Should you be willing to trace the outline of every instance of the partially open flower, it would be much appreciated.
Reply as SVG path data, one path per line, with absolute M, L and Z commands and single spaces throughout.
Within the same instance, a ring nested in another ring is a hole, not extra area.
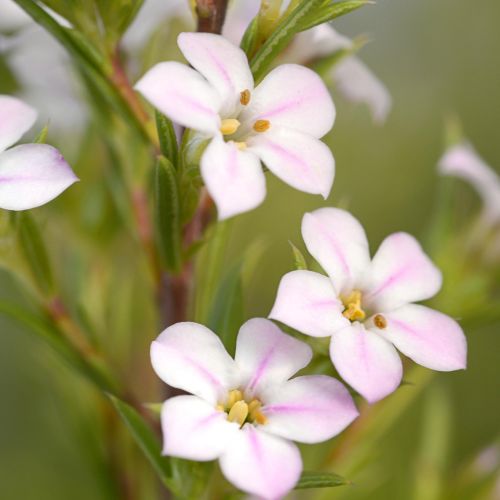
M 78 180 L 75 175 L 58 150 L 51 146 L 43 144 L 24 144 L 5 150 L 10 146 L 18 141 L 26 131 L 30 129 L 36 120 L 36 111 L 19 100 L 9 96 L 0 96 L 0 208 L 12 210 L 23 210 L 33 208 L 49 202 Z
M 291 440 L 307 443 L 315 443 L 329 439 L 340 432 L 355 419 L 358 413 L 346 388 L 338 381 L 330 377 L 318 375 L 289 378 L 309 363 L 312 356 L 309 346 L 285 334 L 270 320 L 256 318 L 248 321 L 241 328 L 238 336 L 235 359 L 229 356 L 219 338 L 204 326 L 194 323 L 179 323 L 168 328 L 153 342 L 151 350 L 152 365 L 160 378 L 170 385 L 194 394 L 174 397 L 166 401 L 162 410 L 162 424 L 164 439 L 164 454 L 199 461 L 219 459 L 221 468 L 227 479 L 240 489 L 266 499 L 279 499 L 293 488 L 301 475 L 302 463 L 299 450 Z
M 305 215 L 302 224 L 302 235 L 309 251 L 321 265 L 330 277 L 306 270 L 290 272 L 282 278 L 275 303 L 270 316 L 306 334 L 317 337 L 331 336 L 330 356 L 341 377 L 370 402 L 375 402 L 394 391 L 402 380 L 402 364 L 395 347 L 419 364 L 435 370 L 446 371 L 464 369 L 466 365 L 466 339 L 458 323 L 448 316 L 424 306 L 412 303 L 430 298 L 438 292 L 441 286 L 441 274 L 422 250 L 415 238 L 405 233 L 396 233 L 385 238 L 371 262 L 366 234 L 360 223 L 346 211 L 333 208 L 324 208 Z
M 328 147 L 319 140 L 332 128 L 335 116 L 335 109 L 327 89 L 318 75 L 305 67 L 289 64 L 277 67 L 256 87 L 244 52 L 221 36 L 204 33 L 180 33 L 178 40 L 179 47 L 193 68 L 176 62 L 164 62 L 155 66 L 137 83 L 136 88 L 155 106 L 175 122 L 195 130 L 212 139 L 201 158 L 201 173 L 208 190 L 215 201 L 221 220 L 259 206 L 265 196 L 265 180 L 261 165 L 261 161 L 276 175 L 296 189 L 328 197 L 334 178 L 334 160 Z

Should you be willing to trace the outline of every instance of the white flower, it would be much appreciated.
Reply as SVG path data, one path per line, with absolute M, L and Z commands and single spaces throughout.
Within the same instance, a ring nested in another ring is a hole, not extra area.
M 248 321 L 240 328 L 234 361 L 228 354 L 219 338 L 204 326 L 194 323 L 179 323 L 168 328 L 153 343 L 151 349 L 152 364 L 159 377 L 171 386 L 194 394 L 170 398 L 164 403 L 161 416 L 164 441 L 163 454 L 199 461 L 219 460 L 220 466 L 227 479 L 240 489 L 266 499 L 278 499 L 290 491 L 299 479 L 302 469 L 302 463 L 299 450 L 291 440 L 307 443 L 316 443 L 329 439 L 340 432 L 355 419 L 358 413 L 346 388 L 335 379 L 321 375 L 302 376 L 289 379 L 308 364 L 312 356 L 309 346 L 285 334 L 269 320 L 257 318 Z
M 0 208 L 12 210 L 23 210 L 33 208 L 44 204 L 50 201 L 78 180 L 58 150 L 51 146 L 43 144 L 24 144 L 8 149 L 7 148 L 17 142 L 27 130 L 31 128 L 36 119 L 36 111 L 19 100 L 13 97 L 0 95 Z
M 219 218 L 224 219 L 259 206 L 265 196 L 265 178 L 260 164 L 261 160 L 276 175 L 290 185 L 305 192 L 328 196 L 334 179 L 334 160 L 328 147 L 319 140 L 332 128 L 335 116 L 335 108 L 328 92 L 318 75 L 304 67 L 290 64 L 277 67 L 255 88 L 251 72 L 244 52 L 221 36 L 203 33 L 182 33 L 178 39 L 180 49 L 194 69 L 176 62 L 167 62 L 156 65 L 137 83 L 136 88 L 154 105 L 175 122 L 200 132 L 212 139 L 201 157 L 201 173 L 206 185 L 218 208 Z
M 424 306 L 412 303 L 427 299 L 435 295 L 441 287 L 441 273 L 424 253 L 415 238 L 405 233 L 395 233 L 385 239 L 371 261 L 366 235 L 360 223 L 346 211 L 333 208 L 324 208 L 305 215 L 302 224 L 302 235 L 309 251 L 329 276 L 305 270 L 290 272 L 282 278 L 275 303 L 270 316 L 308 335 L 319 337 L 331 337 L 330 354 L 333 363 L 342 378 L 370 402 L 374 402 L 393 392 L 400 384 L 402 377 L 402 364 L 395 347 L 419 364 L 435 370 L 444 371 L 464 369 L 466 365 L 466 340 L 461 328 L 452 318 Z

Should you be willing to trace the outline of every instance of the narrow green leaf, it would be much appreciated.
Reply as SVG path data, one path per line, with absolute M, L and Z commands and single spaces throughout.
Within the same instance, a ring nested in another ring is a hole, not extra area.
M 66 364 L 77 371 L 101 390 L 106 391 L 115 391 L 116 387 L 114 383 L 105 371 L 101 367 L 82 357 L 67 340 L 57 328 L 48 322 L 41 316 L 29 311 L 24 307 L 4 301 L 0 301 L 0 313 L 14 320 L 51 347 L 60 357 Z
M 294 260 L 294 265 L 295 269 L 300 270 L 307 270 L 308 268 L 305 258 L 301 251 L 290 241 L 289 242 L 289 243 L 292 249 Z
M 240 44 L 240 48 L 246 53 L 248 58 L 250 59 L 255 49 L 255 43 L 257 39 L 258 31 L 258 16 L 256 16 L 250 23 L 247 28 L 243 36 Z
M 304 489 L 317 488 L 334 487 L 351 484 L 350 482 L 341 476 L 334 473 L 326 473 L 328 472 L 320 473 L 310 472 L 304 471 L 301 476 L 300 480 L 295 487 L 295 489 Z
M 160 148 L 162 153 L 172 164 L 176 168 L 178 168 L 178 148 L 177 139 L 172 122 L 165 116 L 159 112 L 155 111 L 156 123 L 160 144 Z
M 182 252 L 179 199 L 178 187 L 175 169 L 170 161 L 164 157 L 159 157 L 155 171 L 155 190 L 156 226 L 159 248 L 165 268 L 173 272 L 177 272 L 181 269 Z
M 17 234 L 19 247 L 38 287 L 44 294 L 51 295 L 54 290 L 54 285 L 53 276 L 47 251 L 44 242 L 37 225 L 34 220 L 28 212 L 20 212 L 17 216 Z
M 320 24 L 326 23 L 369 4 L 374 4 L 375 2 L 371 0 L 346 0 L 339 2 L 330 2 L 324 7 L 318 9 L 302 19 L 300 25 L 300 31 L 304 31 L 312 28 Z
M 213 300 L 212 307 L 209 317 L 208 325 L 212 330 L 218 334 L 229 353 L 233 354 L 235 350 L 237 333 L 244 320 L 244 307 L 242 277 L 243 262 L 240 260 L 232 266 L 218 287 L 217 292 Z
M 112 395 L 108 395 L 113 405 L 131 433 L 134 439 L 158 475 L 163 484 L 170 490 L 176 494 L 177 489 L 172 478 L 172 470 L 170 460 L 161 454 L 161 445 L 154 432 L 139 413 L 129 405 Z
M 301 2 L 291 13 L 283 18 L 277 25 L 275 30 L 254 56 L 250 66 L 256 82 L 261 80 L 274 60 L 288 44 L 296 33 L 303 30 L 302 25 L 307 16 L 316 10 L 323 0 L 307 0 Z
M 42 129 L 37 136 L 34 141 L 35 144 L 45 144 L 46 142 L 47 137 L 48 133 L 48 125 L 45 125 Z

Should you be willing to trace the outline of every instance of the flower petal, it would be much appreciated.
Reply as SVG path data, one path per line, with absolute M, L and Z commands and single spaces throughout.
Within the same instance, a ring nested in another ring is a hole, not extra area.
M 387 327 L 376 331 L 383 337 L 394 344 L 399 350 L 419 364 L 434 370 L 445 371 L 452 371 L 466 368 L 467 345 L 465 335 L 457 322 L 446 315 L 421 305 L 409 304 L 383 315 L 387 321 Z
M 478 192 L 483 199 L 488 217 L 493 221 L 500 220 L 500 178 L 496 172 L 484 162 L 471 145 L 467 143 L 463 143 L 454 146 L 448 150 L 439 162 L 439 172 L 444 175 L 450 175 L 458 177 L 470 183 Z
M 311 348 L 306 344 L 282 332 L 272 321 L 261 318 L 255 318 L 244 323 L 238 334 L 235 359 L 242 375 L 242 385 L 246 387 L 249 398 L 267 384 L 280 384 L 286 380 L 309 363 L 312 357 Z
M 302 462 L 299 450 L 295 444 L 269 434 L 247 424 L 235 436 L 226 452 L 220 458 L 221 469 L 226 478 L 239 489 L 267 500 L 276 500 L 281 498 L 293 488 L 299 479 L 302 471 Z
M 330 348 L 330 355 L 333 363 L 341 377 L 368 401 L 373 403 L 383 398 L 394 391 L 400 384 L 402 377 L 402 363 L 396 350 L 391 344 L 374 333 L 365 329 L 360 323 L 353 323 L 352 325 L 335 333 L 332 337 Z
M 281 126 L 319 138 L 324 136 L 333 126 L 335 118 L 335 108 L 328 90 L 320 77 L 313 71 L 305 67 L 293 64 L 284 64 L 272 70 L 254 90 L 249 106 L 242 113 L 242 119 L 246 121 L 266 120 L 270 121 L 271 127 Z
M 329 275 L 338 293 L 345 291 L 350 292 L 357 285 L 370 263 L 368 244 L 365 232 L 359 221 L 346 211 L 335 208 L 323 208 L 304 215 L 302 223 L 302 233 L 307 249 Z
M 195 396 L 188 396 L 184 395 L 174 397 L 166 401 L 162 408 L 161 417 L 163 437 L 163 454 L 191 460 L 204 461 L 213 460 L 217 458 L 226 450 L 227 444 L 239 430 L 238 425 L 228 421 L 226 413 L 217 410 L 214 406 Z
M 348 100 L 355 103 L 363 103 L 367 105 L 371 113 L 375 123 L 383 123 L 387 117 L 392 105 L 392 99 L 386 87 L 371 71 L 362 61 L 353 56 L 342 59 L 332 70 L 332 78 L 341 94 Z
M 240 93 L 245 90 L 253 90 L 253 78 L 246 55 L 238 46 L 234 45 L 222 36 L 208 33 L 181 33 L 178 38 L 178 44 L 185 57 L 191 65 L 204 76 L 220 95 L 223 105 L 221 112 L 223 116 L 240 108 Z
M 277 176 L 292 187 L 305 192 L 315 194 L 321 194 L 324 198 L 328 197 L 332 187 L 335 171 L 335 164 L 333 156 L 330 150 L 323 142 L 306 134 L 283 127 L 275 127 L 271 124 L 271 129 L 264 133 L 254 136 L 247 141 L 250 151 L 258 155 L 270 170 Z
M 175 324 L 163 331 L 151 346 L 151 359 L 153 368 L 159 377 L 170 386 L 190 392 L 214 404 L 226 396 L 226 391 L 238 386 L 236 367 L 233 360 L 226 351 L 221 341 L 212 331 L 200 324 L 188 322 Z
M 278 290 L 276 300 L 269 317 L 279 321 L 301 332 L 314 337 L 322 337 L 331 336 L 334 331 L 347 326 L 350 322 L 341 314 L 345 306 L 338 300 L 336 292 L 329 278 L 318 273 L 305 270 L 297 270 L 288 273 L 282 277 Z
M 202 156 L 200 167 L 202 176 L 209 192 L 217 206 L 219 219 L 224 219 L 253 209 L 262 203 L 266 194 L 266 188 L 265 177 L 258 157 L 248 151 L 240 151 L 233 142 L 226 143 L 220 136 L 216 136 L 208 146 Z
M 306 443 L 315 443 L 327 440 L 338 434 L 348 426 L 359 414 L 349 393 L 342 383 L 335 379 L 324 375 L 313 375 L 294 378 L 281 385 L 271 387 L 262 397 L 265 403 L 262 410 L 267 419 L 265 426 L 266 431 L 294 441 Z
M 442 277 L 440 272 L 424 252 L 416 239 L 407 233 L 400 232 L 392 234 L 385 239 L 380 246 L 372 261 L 365 287 L 364 299 L 367 306 L 373 311 L 379 312 L 388 311 L 408 303 L 427 299 L 435 295 L 441 287 Z
M 220 119 L 218 113 L 221 104 L 219 95 L 199 73 L 185 65 L 177 62 L 164 62 L 156 65 L 147 72 L 137 83 L 135 87 L 148 101 L 175 122 L 192 129 L 212 134 L 217 132 L 220 126 Z
M 37 116 L 37 112 L 32 108 L 20 100 L 10 96 L 0 95 L 0 152 L 4 151 L 5 149 L 14 144 L 32 127 L 36 120 Z
M 70 186 L 78 180 L 75 175 L 58 150 L 51 146 L 43 144 L 25 144 L 10 149 L 0 154 L 0 208 L 11 210 L 24 210 L 34 208 L 44 204 L 54 199 Z

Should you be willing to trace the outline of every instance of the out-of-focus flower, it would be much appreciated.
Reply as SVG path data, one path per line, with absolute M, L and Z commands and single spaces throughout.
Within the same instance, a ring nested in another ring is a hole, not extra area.
M 345 55 L 328 71 L 328 76 L 345 99 L 353 103 L 364 104 L 368 107 L 375 123 L 379 124 L 384 122 L 392 106 L 392 99 L 386 87 L 356 55 Z M 279 59 L 279 63 L 293 63 L 306 65 L 340 51 L 349 51 L 354 49 L 354 41 L 340 34 L 328 24 L 323 24 L 308 30 L 297 34 Z M 244 31 L 253 17 L 257 14 L 259 6 L 257 2 L 251 2 L 238 0 L 229 8 L 226 22 L 224 28 L 223 35 L 236 44 L 240 43 Z M 289 2 L 284 2 L 283 11 Z
M 26 144 L 7 149 L 21 138 L 24 133 L 32 127 L 36 119 L 36 111 L 18 99 L 8 96 L 0 96 L 0 208 L 12 210 L 23 210 L 33 208 L 49 202 L 78 180 L 58 150 L 49 145 L 41 144 Z
M 220 220 L 256 208 L 265 198 L 265 178 L 260 164 L 261 159 L 273 173 L 290 185 L 305 192 L 328 196 L 334 179 L 334 160 L 329 148 L 319 140 L 332 128 L 335 116 L 335 109 L 327 89 L 317 74 L 305 67 L 290 64 L 278 66 L 254 89 L 253 78 L 244 52 L 221 36 L 203 33 L 182 33 L 178 39 L 180 49 L 194 69 L 177 62 L 160 63 L 147 72 L 135 87 L 155 106 L 175 122 L 200 132 L 211 140 L 201 158 L 201 173 L 206 185 L 218 208 Z
M 441 273 L 424 253 L 416 239 L 405 233 L 395 233 L 385 239 L 371 261 L 366 235 L 360 223 L 348 211 L 332 208 L 324 208 L 305 215 L 302 224 L 302 235 L 309 251 L 330 277 L 306 270 L 292 271 L 282 278 L 275 303 L 270 316 L 312 337 L 331 337 L 330 356 L 338 372 L 347 382 L 370 402 L 375 402 L 394 391 L 402 380 L 402 364 L 395 347 L 419 364 L 435 370 L 444 371 L 464 369 L 466 365 L 466 340 L 461 328 L 453 319 L 439 312 L 413 302 L 425 300 L 436 294 L 441 286 Z
M 25 101 L 30 103 L 38 109 L 44 122 L 50 121 L 51 127 L 61 132 L 69 132 L 74 133 L 80 131 L 86 122 L 87 114 L 85 107 L 79 97 L 79 90 L 76 80 L 73 76 L 69 58 L 62 47 L 44 29 L 37 25 L 11 0 L 0 0 L 0 50 L 6 57 L 8 64 L 20 85 L 20 95 Z M 59 22 L 64 23 L 64 19 L 57 17 Z
M 348 391 L 339 381 L 323 375 L 301 376 L 288 380 L 297 372 L 308 364 L 312 356 L 309 346 L 285 334 L 269 320 L 257 318 L 248 321 L 240 328 L 234 361 L 228 354 L 219 338 L 204 326 L 194 323 L 179 323 L 168 328 L 152 343 L 151 354 L 152 364 L 159 377 L 171 386 L 193 394 L 174 397 L 164 403 L 161 416 L 164 439 L 163 454 L 199 461 L 218 459 L 224 475 L 239 489 L 266 499 L 279 499 L 293 488 L 300 476 L 302 463 L 299 450 L 292 440 L 305 443 L 315 443 L 329 439 L 340 432 L 355 419 L 358 413 Z
M 440 173 L 444 175 L 449 175 L 461 178 L 472 185 L 477 191 L 483 200 L 484 206 L 484 217 L 487 222 L 492 225 L 500 223 L 500 177 L 491 167 L 487 165 L 470 144 L 464 142 L 453 146 L 446 152 L 439 162 L 438 168 Z

